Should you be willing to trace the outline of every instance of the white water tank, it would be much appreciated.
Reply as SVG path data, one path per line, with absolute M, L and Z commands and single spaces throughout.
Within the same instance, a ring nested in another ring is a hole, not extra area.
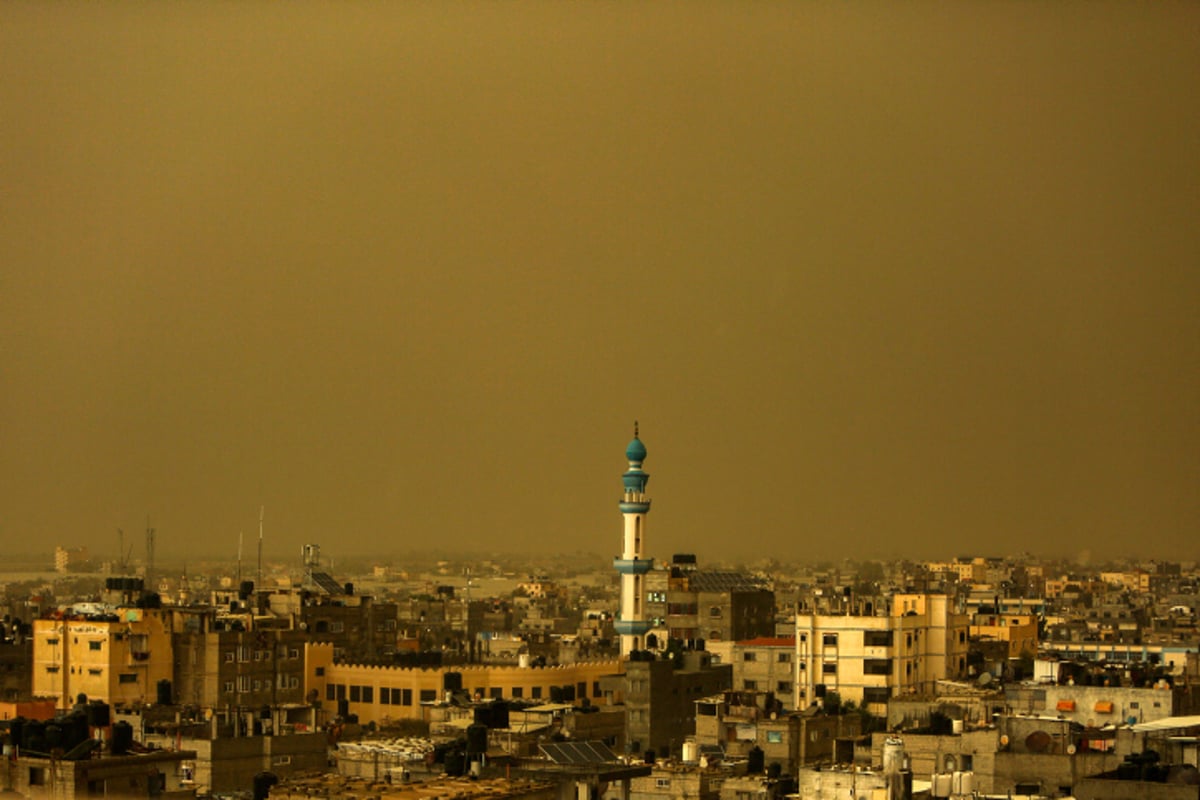
M 962 734 L 964 726 L 963 720 L 959 719 L 953 719 L 952 722 L 952 734 Z
M 523 653 L 518 655 L 518 666 L 521 668 L 529 668 L 531 663 L 531 659 L 529 653 Z
M 932 777 L 932 789 L 931 793 L 934 798 L 946 798 L 950 796 L 952 781 L 952 776 L 949 774 L 934 774 Z
M 973 790 L 973 772 L 967 771 L 955 771 L 952 776 L 951 794 L 958 796 L 972 795 Z
M 692 740 L 684 740 L 682 747 L 682 761 L 685 763 L 696 763 L 698 759 L 698 745 L 696 741 Z
M 898 773 L 903 769 L 904 753 L 904 745 L 902 740 L 894 737 L 890 737 L 884 740 L 882 758 L 883 774 L 894 774 Z

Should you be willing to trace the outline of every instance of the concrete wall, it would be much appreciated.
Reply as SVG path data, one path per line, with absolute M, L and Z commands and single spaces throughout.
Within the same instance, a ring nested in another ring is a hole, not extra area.
M 871 734 L 871 763 L 876 766 L 882 765 L 883 743 L 888 738 L 901 738 L 915 779 L 928 781 L 935 772 L 971 771 L 975 772 L 975 787 L 978 792 L 993 793 L 992 778 L 1000 733 L 994 729 L 983 729 L 950 735 L 904 734 L 898 735 L 882 733 Z
M 1116 768 L 1121 759 L 1114 754 L 1088 753 L 1068 754 L 1040 754 L 1001 752 L 996 755 L 992 789 L 994 793 L 1012 792 L 1017 783 L 1033 783 L 1041 785 L 1042 795 L 1057 796 L 1060 787 L 1075 787 L 1076 783 L 1086 777 Z M 1125 794 L 1120 796 L 1127 798 L 1142 797 L 1138 795 Z M 1192 787 L 1193 797 L 1196 787 Z

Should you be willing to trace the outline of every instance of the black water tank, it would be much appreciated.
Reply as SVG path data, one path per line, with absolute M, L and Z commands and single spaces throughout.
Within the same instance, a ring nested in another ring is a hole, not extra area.
M 460 749 L 456 749 L 445 753 L 445 771 L 449 776 L 456 777 L 464 774 L 466 767 L 466 757 L 464 752 Z
M 44 733 L 44 722 L 37 720 L 30 720 L 23 726 L 20 744 L 21 748 L 25 750 L 34 750 L 40 752 L 44 749 L 45 744 Z
M 123 755 L 128 752 L 133 742 L 133 729 L 130 723 L 123 721 L 119 721 L 112 726 L 111 751 L 112 755 Z
M 63 743 L 62 747 L 66 750 L 70 750 L 88 738 L 90 734 L 86 711 L 81 709 L 64 716 L 60 722 L 63 729 Z
M 269 795 L 270 788 L 278 783 L 278 777 L 273 773 L 267 771 L 263 771 L 256 774 L 253 779 L 253 800 L 266 800 Z
M 45 745 L 48 750 L 63 749 L 65 740 L 63 728 L 58 722 L 50 722 L 45 725 L 44 731 Z
M 160 705 L 172 705 L 172 685 L 171 680 L 163 678 L 157 682 L 157 703 Z
M 756 746 L 747 753 L 747 774 L 757 774 L 763 772 L 765 759 L 763 750 Z
M 349 596 L 354 596 L 354 587 L 353 583 L 348 582 L 344 584 L 344 593 Z
M 493 703 L 492 723 L 493 727 L 500 728 L 508 728 L 510 720 L 509 716 L 510 706 L 506 701 L 498 700 Z
M 87 705 L 86 710 L 88 725 L 92 727 L 107 727 L 110 723 L 110 706 L 106 703 L 102 701 L 93 701 Z
M 10 740 L 15 747 L 22 747 L 22 742 L 23 730 L 26 724 L 26 720 L 19 715 L 10 722 L 9 731 Z
M 486 725 L 480 724 L 473 724 L 468 726 L 466 731 L 467 737 L 467 752 L 468 756 L 486 753 L 488 745 L 488 729 Z
M 253 594 L 255 585 L 253 581 L 241 581 L 238 594 L 240 599 L 245 600 Z
M 647 764 L 652 765 L 656 763 L 656 752 L 652 749 L 647 749 L 644 754 L 644 763 Z

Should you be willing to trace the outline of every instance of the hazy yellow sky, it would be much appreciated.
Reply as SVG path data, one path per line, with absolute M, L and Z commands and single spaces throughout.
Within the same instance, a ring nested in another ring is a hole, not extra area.
M 85 543 L 104 556 L 151 514 L 162 556 L 236 553 L 238 530 L 255 531 L 259 504 L 267 506 L 267 552 L 289 557 L 308 541 L 332 555 L 435 547 L 618 552 L 621 457 L 636 417 L 650 455 L 649 552 L 746 557 L 925 556 L 1019 551 L 1200 557 L 1200 4 L 1192 3 L 99 3 L 5 3 L 0 25 L 0 546 L 29 552 Z

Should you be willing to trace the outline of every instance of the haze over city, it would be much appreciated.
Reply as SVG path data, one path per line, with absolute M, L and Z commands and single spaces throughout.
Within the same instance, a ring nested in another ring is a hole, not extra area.
M 0 547 L 25 553 L 78 544 L 115 552 L 118 527 L 135 537 L 150 516 L 162 556 L 234 555 L 240 530 L 253 537 L 264 505 L 268 554 L 289 557 L 310 541 L 335 554 L 418 549 L 617 552 L 620 478 L 635 418 L 648 451 L 649 551 L 746 558 L 929 557 L 965 552 L 1195 557 L 1200 505 L 1200 7 L 1193 3 L 500 5 L 11 4 L 0 31 L 0 360 Z

